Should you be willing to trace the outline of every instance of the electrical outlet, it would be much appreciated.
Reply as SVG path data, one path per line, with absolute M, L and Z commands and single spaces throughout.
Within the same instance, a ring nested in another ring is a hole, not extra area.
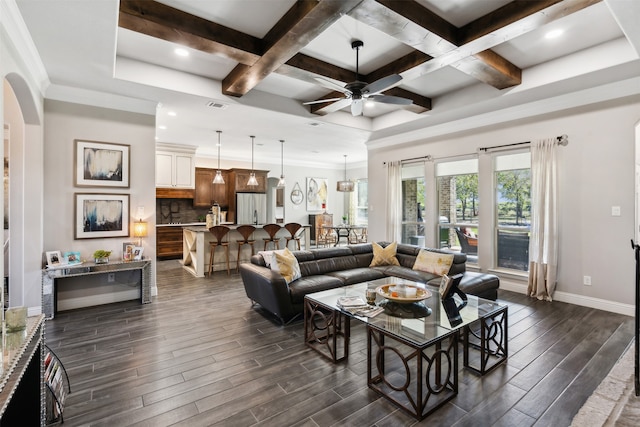
M 583 279 L 583 284 L 586 286 L 591 286 L 591 277 L 589 276 L 584 276 Z
M 110 283 L 115 282 L 115 273 L 108 273 L 108 282 Z

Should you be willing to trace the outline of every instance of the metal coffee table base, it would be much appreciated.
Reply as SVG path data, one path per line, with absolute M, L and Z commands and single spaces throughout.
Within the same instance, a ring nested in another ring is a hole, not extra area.
M 483 317 L 472 324 L 464 327 L 463 331 L 464 337 L 464 366 L 469 369 L 481 375 L 483 375 L 495 368 L 507 359 L 508 353 L 508 329 L 507 325 L 508 313 L 508 305 L 504 307 L 492 315 Z M 475 366 L 471 361 L 469 355 L 469 348 L 471 347 L 479 351 L 480 356 L 479 360 L 475 360 Z
M 335 363 L 342 361 L 347 359 L 349 350 L 350 326 L 350 317 L 337 310 L 309 300 L 305 298 L 304 315 L 304 327 L 305 341 L 306 345 L 313 349 L 321 355 Z
M 458 383 L 458 331 L 452 331 L 429 345 L 421 347 L 399 338 L 390 333 L 367 326 L 367 382 L 369 387 L 419 420 L 421 420 L 457 395 Z

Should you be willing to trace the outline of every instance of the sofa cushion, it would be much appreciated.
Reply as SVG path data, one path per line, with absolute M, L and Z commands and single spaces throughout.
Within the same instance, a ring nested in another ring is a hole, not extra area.
M 383 247 L 374 242 L 372 243 L 373 253 L 373 259 L 369 267 L 381 266 L 386 265 L 401 265 L 396 257 L 397 244 L 398 243 L 394 242 L 383 248 Z
M 287 248 L 281 251 L 274 251 L 272 255 L 271 266 L 272 271 L 280 273 L 288 284 L 301 277 L 300 268 L 297 259 L 289 249 Z
M 385 277 L 385 274 L 381 271 L 374 268 L 365 267 L 363 268 L 355 268 L 347 270 L 331 272 L 326 274 L 338 278 L 346 285 L 355 284 L 370 280 L 374 280 L 379 279 Z
M 408 280 L 414 281 L 420 283 L 426 283 L 439 277 L 431 273 L 411 269 L 406 267 L 400 266 L 388 266 L 386 267 L 374 267 L 377 269 L 384 269 L 383 271 L 385 276 L 389 276 L 398 277 Z
M 288 285 L 290 294 L 291 302 L 294 304 L 303 304 L 305 295 L 312 293 L 336 288 L 342 286 L 343 283 L 341 279 L 337 277 L 326 275 L 314 275 L 316 276 L 301 277 Z
M 446 254 L 429 251 L 421 249 L 418 254 L 412 269 L 434 274 L 438 276 L 442 276 L 448 273 L 451 267 L 454 258 L 453 254 Z

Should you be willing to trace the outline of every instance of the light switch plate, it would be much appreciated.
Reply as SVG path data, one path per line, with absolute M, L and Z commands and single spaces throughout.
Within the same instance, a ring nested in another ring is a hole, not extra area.
M 621 216 L 621 207 L 619 206 L 612 206 L 611 211 L 611 215 L 614 216 Z

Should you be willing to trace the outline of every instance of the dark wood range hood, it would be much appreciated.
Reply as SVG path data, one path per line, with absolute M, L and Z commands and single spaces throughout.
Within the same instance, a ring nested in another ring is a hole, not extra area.
M 171 199 L 193 199 L 195 195 L 195 189 L 185 189 L 163 188 L 156 188 L 156 198 Z

